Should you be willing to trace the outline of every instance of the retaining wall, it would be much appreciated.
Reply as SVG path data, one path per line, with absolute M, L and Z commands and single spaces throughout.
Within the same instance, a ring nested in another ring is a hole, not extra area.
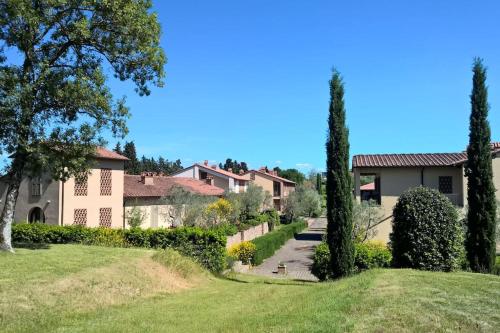
M 244 241 L 250 241 L 256 238 L 268 233 L 269 232 L 268 225 L 267 223 L 262 223 L 262 224 L 255 226 L 243 231 L 238 232 L 238 233 L 232 236 L 228 236 L 227 239 L 227 243 L 226 247 L 228 248 L 232 246 L 233 245 L 240 243 Z

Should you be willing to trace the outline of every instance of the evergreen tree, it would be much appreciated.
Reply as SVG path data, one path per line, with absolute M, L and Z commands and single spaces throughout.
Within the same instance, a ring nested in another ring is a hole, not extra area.
M 327 241 L 331 254 L 330 267 L 331 277 L 336 278 L 346 276 L 352 273 L 354 265 L 354 246 L 352 238 L 352 182 L 349 170 L 349 153 L 348 130 L 346 126 L 346 115 L 344 107 L 344 89 L 341 75 L 334 69 L 330 85 L 330 100 L 328 124 L 329 128 L 326 146 L 327 160 L 327 181 L 326 185 L 327 201 Z
M 121 155 L 123 154 L 121 147 L 120 141 L 119 143 L 118 141 L 114 149 L 112 150 L 115 152 Z
M 322 193 L 322 178 L 320 173 L 317 173 L 316 176 L 316 188 L 317 192 L 321 195 Z
M 137 158 L 137 155 L 135 145 L 133 141 L 129 141 L 131 142 L 125 142 L 123 150 L 123 155 L 129 159 L 129 161 L 125 161 L 124 166 L 125 172 L 129 174 L 138 174 L 142 171 L 140 170 L 139 169 L 139 162 Z
M 495 240 L 496 218 L 495 190 L 492 178 L 491 133 L 487 117 L 489 108 L 487 100 L 486 71 L 481 59 L 475 58 L 473 68 L 473 86 L 471 96 L 471 104 L 469 144 L 467 150 L 468 159 L 466 167 L 466 175 L 468 179 L 468 212 L 467 219 L 468 229 L 466 241 L 466 247 L 470 268 L 477 272 L 491 272 L 494 267 L 496 244 Z
M 108 129 L 114 137 L 121 138 L 127 133 L 126 123 L 129 113 L 124 98 L 115 99 L 108 86 L 108 76 L 112 76 L 121 81 L 131 80 L 140 96 L 150 94 L 152 86 L 162 87 L 166 59 L 160 44 L 160 27 L 157 14 L 153 11 L 151 1 L 124 0 L 120 1 L 95 1 L 67 0 L 35 1 L 0 1 L 0 151 L 11 158 L 2 181 L 6 184 L 0 216 L 0 249 L 12 251 L 11 230 L 21 183 L 25 175 L 46 172 L 55 180 L 64 181 L 89 169 L 94 159 L 96 147 L 103 144 L 101 138 Z

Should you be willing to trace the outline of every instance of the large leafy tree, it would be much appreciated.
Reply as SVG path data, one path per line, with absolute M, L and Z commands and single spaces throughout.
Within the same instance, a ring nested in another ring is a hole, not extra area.
M 283 170 L 278 168 L 274 169 L 279 172 L 278 173 L 279 176 L 289 180 L 293 181 L 298 184 L 303 184 L 305 180 L 305 176 L 303 173 L 296 169 L 292 168 Z
M 469 263 L 472 270 L 478 272 L 491 272 L 494 267 L 496 244 L 495 236 L 496 228 L 496 213 L 495 190 L 492 178 L 491 134 L 488 119 L 489 106 L 487 100 L 486 71 L 481 59 L 475 59 L 473 67 L 473 86 L 471 96 L 471 104 L 470 125 L 469 144 L 467 150 L 468 159 L 466 167 L 466 175 L 468 179 L 468 229 L 466 241 L 466 246 Z
M 344 89 L 342 79 L 339 73 L 334 69 L 330 83 L 330 99 L 328 125 L 328 134 L 326 146 L 327 160 L 327 180 L 326 184 L 327 204 L 327 242 L 331 253 L 330 270 L 333 279 L 346 276 L 352 273 L 354 265 L 354 246 L 352 238 L 353 225 L 352 218 L 352 182 L 349 170 L 349 153 L 348 130 L 346 126 L 346 114 L 344 106 Z
M 8 184 L 5 204 L 0 216 L 0 248 L 11 251 L 10 234 L 20 184 L 23 176 L 43 170 L 51 173 L 54 179 L 64 180 L 77 173 L 87 170 L 95 152 L 95 147 L 103 142 L 100 136 L 103 130 L 109 130 L 117 137 L 123 136 L 127 131 L 125 122 L 129 114 L 124 99 L 115 99 L 108 88 L 105 70 L 111 70 L 117 79 L 133 81 L 139 95 L 149 95 L 149 85 L 161 86 L 164 75 L 165 56 L 160 46 L 160 27 L 156 14 L 151 12 L 151 0 L 1 0 L 0 8 L 0 149 L 11 157 L 6 179 Z

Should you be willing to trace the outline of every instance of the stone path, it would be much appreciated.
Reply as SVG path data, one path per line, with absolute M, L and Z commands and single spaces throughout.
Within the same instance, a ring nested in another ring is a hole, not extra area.
M 326 218 L 319 218 L 314 220 L 307 230 L 297 235 L 295 239 L 291 239 L 271 257 L 267 259 L 260 265 L 251 269 L 248 273 L 252 274 L 278 278 L 287 278 L 310 281 L 317 281 L 317 278 L 311 274 L 310 269 L 312 262 L 312 256 L 314 252 L 314 248 L 321 242 L 322 236 L 326 230 Z M 277 274 L 277 267 L 280 261 L 287 265 L 287 275 Z

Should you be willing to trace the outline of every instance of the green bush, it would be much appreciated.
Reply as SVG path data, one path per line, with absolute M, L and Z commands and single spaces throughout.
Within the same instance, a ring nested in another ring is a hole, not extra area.
M 274 209 L 270 210 L 268 210 L 263 213 L 267 216 L 268 216 L 268 222 L 267 220 L 269 231 L 273 231 L 275 227 L 279 225 L 280 223 L 280 216 L 278 212 Z
M 226 252 L 226 235 L 218 231 L 202 229 L 198 227 L 187 227 L 172 229 L 144 229 L 134 228 L 125 230 L 104 228 L 89 228 L 78 226 L 62 226 L 39 224 L 14 224 L 12 230 L 12 241 L 18 243 L 37 243 L 56 244 L 77 243 L 90 245 L 159 248 L 163 249 L 172 248 L 184 255 L 192 258 L 204 267 L 213 272 L 220 272 L 224 269 Z
M 357 271 L 375 268 L 388 267 L 390 266 L 392 257 L 391 253 L 387 246 L 381 242 L 373 241 L 369 241 L 361 243 L 355 243 L 355 266 Z M 311 269 L 312 274 L 322 281 L 327 280 L 329 277 L 330 253 L 329 248 L 326 242 L 321 242 L 316 248 L 313 257 L 313 263 Z
M 498 254 L 496 257 L 495 267 L 494 265 L 493 271 L 492 273 L 496 275 L 500 275 L 500 257 Z
M 238 244 L 233 245 L 228 251 L 228 255 L 231 257 L 236 258 L 239 260 L 241 260 L 243 264 L 249 264 L 254 255 L 256 250 L 256 246 L 252 243 L 248 241 L 245 241 Z
M 390 236 L 393 258 L 393 265 L 397 267 L 406 267 L 426 270 L 449 271 L 458 269 L 463 255 L 463 229 L 458 219 L 458 215 L 455 208 L 447 197 L 435 190 L 423 187 L 417 187 L 403 193 L 394 207 L 393 215 L 392 232 Z
M 321 281 L 327 280 L 329 276 L 330 254 L 329 248 L 326 242 L 321 242 L 315 249 L 313 257 L 313 263 L 311 269 L 312 274 L 314 275 Z
M 263 260 L 273 255 L 277 249 L 278 249 L 289 239 L 293 237 L 297 233 L 301 231 L 307 227 L 307 223 L 301 220 L 281 227 L 260 237 L 254 239 L 252 242 L 256 247 L 256 251 L 251 264 L 256 265 L 262 264 Z
M 392 254 L 387 245 L 381 242 L 373 241 L 368 241 L 361 243 L 355 243 L 355 265 L 358 270 L 363 270 L 380 267 L 389 267 L 391 263 L 392 258 Z

